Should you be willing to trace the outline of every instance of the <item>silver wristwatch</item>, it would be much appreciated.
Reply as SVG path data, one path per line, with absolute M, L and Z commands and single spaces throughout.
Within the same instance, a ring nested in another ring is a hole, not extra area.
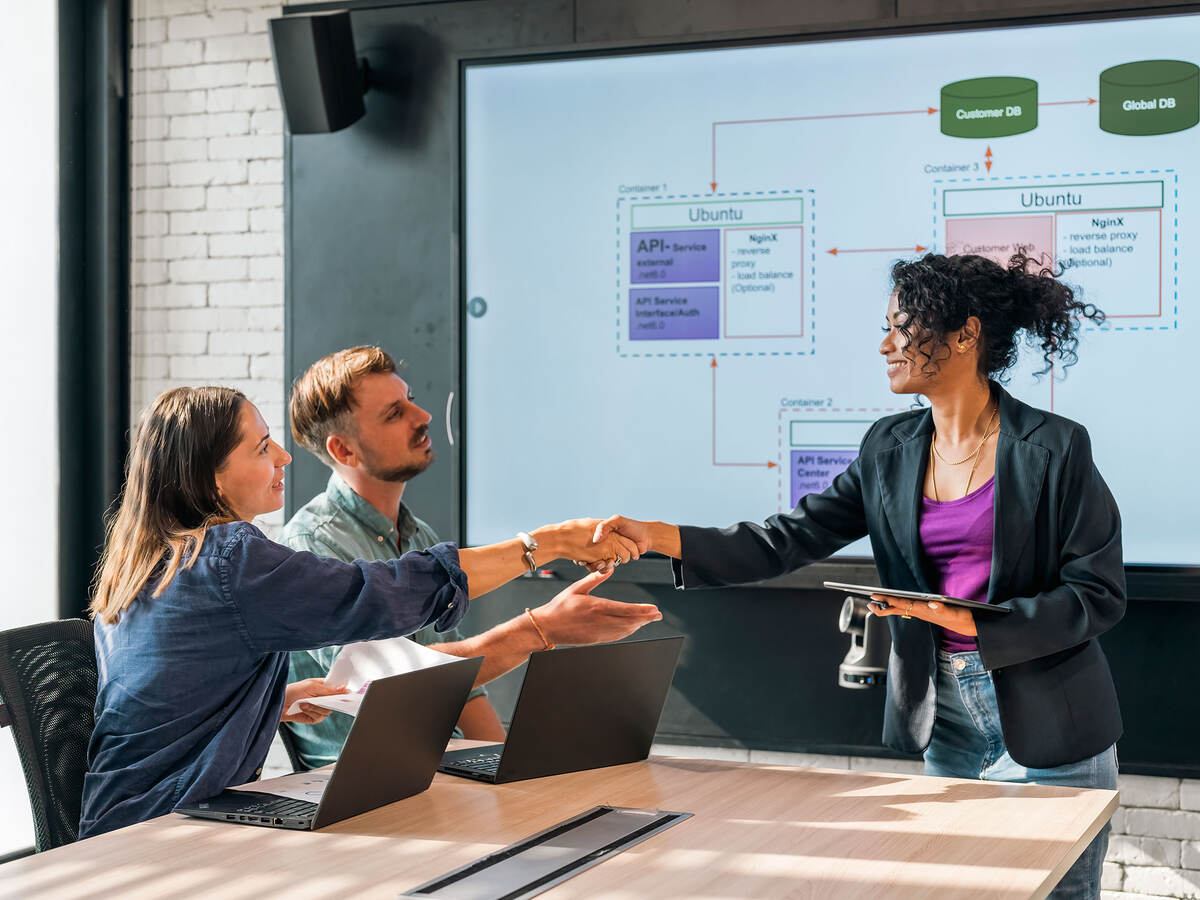
M 525 548 L 523 555 L 523 559 L 528 569 L 531 573 L 536 571 L 537 566 L 532 553 L 537 550 L 539 546 L 537 541 L 531 534 L 522 531 L 517 533 L 516 536 L 523 544 Z

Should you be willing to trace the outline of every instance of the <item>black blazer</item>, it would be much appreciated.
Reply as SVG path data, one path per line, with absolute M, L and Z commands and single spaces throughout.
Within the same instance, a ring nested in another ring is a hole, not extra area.
M 1119 514 L 1112 495 L 1094 465 L 1088 434 L 1080 424 L 1026 405 L 993 384 L 999 403 L 999 432 L 996 458 L 994 536 L 989 602 L 1011 607 L 1011 614 L 975 616 L 982 662 L 993 675 L 1005 741 L 1013 759 L 1026 767 L 1047 768 L 1079 761 L 1107 749 L 1122 733 L 1120 710 L 1107 661 L 1096 639 L 1123 618 L 1126 600 Z M 804 496 L 792 513 L 773 516 L 762 525 L 743 523 L 724 529 L 681 527 L 682 559 L 674 563 L 677 587 L 746 583 L 782 574 L 823 558 L 861 536 L 869 535 L 881 585 L 898 589 L 930 591 L 928 565 L 920 546 L 918 518 L 932 430 L 932 415 L 927 408 L 879 419 L 864 437 L 858 458 L 823 493 Z M 892 637 L 883 738 L 886 745 L 907 753 L 922 753 L 930 742 L 936 711 L 936 637 L 929 622 L 888 616 Z

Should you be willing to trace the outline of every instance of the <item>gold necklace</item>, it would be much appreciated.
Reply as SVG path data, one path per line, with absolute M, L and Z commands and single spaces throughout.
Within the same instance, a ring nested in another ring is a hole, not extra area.
M 931 447 L 935 455 L 944 463 L 948 465 L 955 466 L 963 464 L 971 459 L 976 458 L 992 432 L 992 425 L 995 420 L 998 413 L 998 406 L 993 412 L 988 421 L 988 425 L 983 438 L 980 443 L 971 454 L 958 461 L 951 461 L 942 456 L 936 448 L 936 430 L 934 430 L 931 442 Z
M 978 449 L 977 452 L 976 458 L 969 473 L 968 480 L 965 490 L 964 495 L 965 496 L 969 495 L 974 472 L 978 464 L 979 460 Z M 990 429 L 983 439 L 985 444 L 987 440 L 993 432 Z M 983 445 L 981 444 L 981 449 Z
M 929 467 L 935 502 L 940 502 L 940 499 L 936 483 L 936 462 L 932 450 L 932 441 L 931 444 L 931 450 L 929 462 Z
M 989 420 L 989 427 L 979 445 L 972 454 L 957 463 L 946 461 L 936 449 L 936 429 L 933 433 L 931 440 L 931 452 L 929 462 L 930 477 L 934 495 L 934 502 L 940 502 L 936 481 L 936 464 L 935 457 L 950 465 L 959 465 L 973 458 L 975 460 L 969 473 L 968 480 L 964 496 L 969 495 L 974 472 L 977 468 L 980 452 L 990 437 L 999 428 L 998 421 L 993 429 L 992 424 L 998 412 L 998 406 Z

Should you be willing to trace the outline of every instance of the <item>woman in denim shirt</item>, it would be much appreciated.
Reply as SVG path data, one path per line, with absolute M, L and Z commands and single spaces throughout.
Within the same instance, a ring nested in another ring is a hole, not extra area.
M 283 506 L 283 471 L 291 456 L 271 438 L 261 414 L 240 392 L 225 388 L 178 388 L 162 394 L 142 416 L 130 453 L 124 496 L 110 527 L 92 606 L 99 680 L 80 827 L 81 839 L 138 822 L 257 778 L 285 707 L 298 698 L 322 692 L 315 684 L 286 685 L 289 651 L 409 634 L 431 623 L 441 631 L 456 625 L 470 601 L 527 570 L 522 539 L 461 551 L 448 542 L 386 562 L 344 562 L 290 550 L 269 540 L 249 520 Z M 601 566 L 637 556 L 636 547 L 624 537 L 593 545 L 594 520 L 575 520 L 535 530 L 537 563 L 564 556 Z M 660 616 L 652 604 L 614 604 L 628 619 L 628 633 Z M 321 712 L 309 705 L 302 714 L 310 722 Z

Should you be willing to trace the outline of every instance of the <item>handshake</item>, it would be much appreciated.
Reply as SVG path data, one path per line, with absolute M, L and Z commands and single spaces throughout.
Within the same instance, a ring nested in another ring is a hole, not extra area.
M 653 550 L 677 556 L 679 551 L 671 552 L 678 543 L 678 530 L 662 523 L 646 522 L 617 515 L 602 520 L 593 518 L 575 519 L 538 529 L 532 533 L 539 545 L 540 555 L 569 559 L 593 572 L 609 572 L 617 566 L 639 558 L 643 554 Z M 672 531 L 676 537 L 673 543 L 670 539 Z
M 660 523 L 644 522 L 621 516 L 613 516 L 606 519 L 574 519 L 531 532 L 538 544 L 537 556 L 543 559 L 565 558 L 589 569 L 590 573 L 563 590 L 548 603 L 531 611 L 537 622 L 543 623 L 545 633 L 542 638 L 549 643 L 582 644 L 623 639 L 646 624 L 662 619 L 660 611 L 652 604 L 618 602 L 591 594 L 622 564 L 638 558 L 651 550 L 668 553 L 678 545 L 678 529 Z

